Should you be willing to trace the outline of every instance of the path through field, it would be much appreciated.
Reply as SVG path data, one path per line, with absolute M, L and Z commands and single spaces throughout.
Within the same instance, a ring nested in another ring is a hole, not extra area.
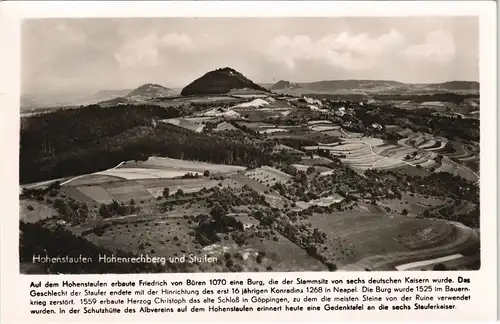
M 83 175 L 77 176 L 66 181 L 62 183 L 61 182 L 61 186 L 70 183 L 70 182 L 86 176 L 91 175 L 91 174 L 85 174 Z M 118 165 L 108 170 L 112 170 L 118 168 L 126 162 L 127 161 L 123 161 L 118 164 Z M 100 172 L 95 172 L 97 173 L 92 173 L 92 174 L 96 174 Z

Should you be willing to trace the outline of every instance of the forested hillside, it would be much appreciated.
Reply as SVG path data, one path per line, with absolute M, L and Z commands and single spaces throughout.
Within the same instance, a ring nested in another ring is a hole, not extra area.
M 107 169 L 125 160 L 144 160 L 153 155 L 218 163 L 244 165 L 252 167 L 271 162 L 273 158 L 271 145 L 245 141 L 245 136 L 222 137 L 215 135 L 198 134 L 175 126 L 159 123 L 154 126 L 151 120 L 176 117 L 182 113 L 177 110 L 154 107 L 123 106 L 111 108 L 104 108 L 94 105 L 80 109 L 61 111 L 26 119 L 21 130 L 20 165 L 20 180 L 21 184 L 89 173 Z

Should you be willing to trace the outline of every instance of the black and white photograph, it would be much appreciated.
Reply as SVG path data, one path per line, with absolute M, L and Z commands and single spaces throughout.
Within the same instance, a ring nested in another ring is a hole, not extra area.
M 386 271 L 459 271 L 480 269 L 480 131 L 479 20 L 477 16 L 439 16 L 339 17 L 279 17 L 51 18 L 23 20 L 21 27 L 21 77 L 19 167 L 19 274 L 77 274 Z

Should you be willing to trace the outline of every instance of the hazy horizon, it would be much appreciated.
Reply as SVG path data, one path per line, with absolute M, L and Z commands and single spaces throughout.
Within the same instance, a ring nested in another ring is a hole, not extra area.
M 59 92 L 95 92 L 101 90 L 132 89 L 146 83 L 153 83 L 176 89 L 181 88 L 209 71 L 227 66 L 233 68 L 257 83 L 274 83 L 280 80 L 296 82 L 308 82 L 328 80 L 388 80 L 409 83 L 438 83 L 450 81 L 479 81 L 479 30 L 477 17 L 442 17 L 277 18 L 135 18 L 29 19 L 22 23 L 22 93 Z

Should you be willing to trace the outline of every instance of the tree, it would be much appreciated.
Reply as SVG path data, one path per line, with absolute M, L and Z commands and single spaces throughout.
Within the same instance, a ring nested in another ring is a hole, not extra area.
M 203 174 L 204 177 L 209 177 L 210 175 L 210 171 L 209 170 L 205 170 Z
M 226 213 L 224 209 L 218 204 L 217 204 L 211 209 L 210 214 L 213 218 L 214 220 L 221 219 L 225 214 Z
M 404 216 L 408 215 L 408 213 L 407 209 L 403 209 L 402 211 L 402 215 L 404 215 Z
M 455 152 L 455 149 L 452 143 L 448 142 L 445 145 L 444 149 L 448 152 Z
M 168 198 L 169 196 L 169 188 L 164 188 L 163 190 L 163 194 L 162 192 L 163 197 Z
M 99 208 L 99 215 L 103 217 L 104 218 L 108 218 L 112 216 L 112 214 L 108 208 L 108 206 L 104 204 L 101 204 Z

